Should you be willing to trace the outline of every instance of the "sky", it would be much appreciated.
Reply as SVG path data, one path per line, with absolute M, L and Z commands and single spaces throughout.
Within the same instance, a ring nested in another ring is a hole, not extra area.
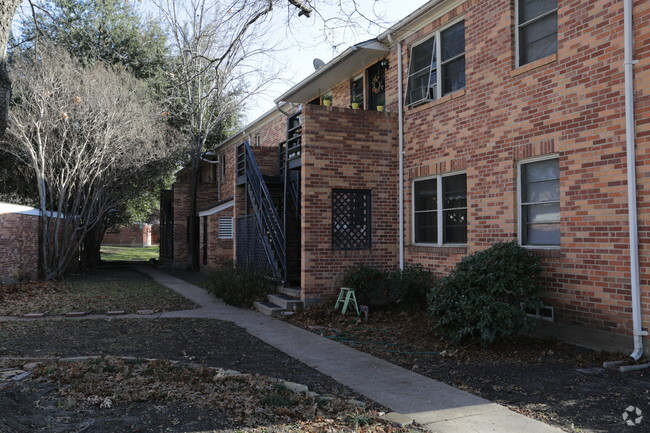
M 283 68 L 282 75 L 283 81 L 270 84 L 266 92 L 248 103 L 246 114 L 246 121 L 250 122 L 274 107 L 273 100 L 314 72 L 313 60 L 317 57 L 326 63 L 356 43 L 375 37 L 391 25 L 405 17 L 429 0 L 357 0 L 359 6 L 367 8 L 363 11 L 369 16 L 374 15 L 381 17 L 382 26 L 372 26 L 366 30 L 362 18 L 352 30 L 345 28 L 333 31 L 326 31 L 326 40 L 324 40 L 324 33 L 321 22 L 315 19 L 305 20 L 300 23 L 301 43 L 291 44 L 276 54 L 277 61 Z M 276 33 L 281 37 L 286 32 L 281 27 Z M 338 12 L 333 10 L 327 11 L 332 14 Z M 310 41 L 319 42 L 314 46 Z
M 246 102 L 243 122 L 249 123 L 274 107 L 273 100 L 314 72 L 313 61 L 317 57 L 326 63 L 356 43 L 375 37 L 391 25 L 408 15 L 427 2 L 429 0 L 356 0 L 357 9 L 372 21 L 372 23 L 357 16 L 350 25 L 324 29 L 322 20 L 313 15 L 311 18 L 297 17 L 294 6 L 287 6 L 286 10 L 276 11 L 274 27 L 272 31 L 265 35 L 265 39 L 276 46 L 277 51 L 273 55 L 273 62 L 279 73 L 279 79 L 269 82 L 264 91 Z M 329 8 L 321 6 L 318 11 L 328 18 L 340 14 L 339 7 Z M 138 3 L 147 12 L 152 12 L 152 6 L 145 0 Z M 25 13 L 29 13 L 29 4 L 26 0 L 20 8 Z M 287 16 L 291 16 L 291 33 L 287 31 L 286 22 Z M 343 5 L 353 4 L 355 0 L 340 0 Z M 317 4 L 326 0 L 313 0 Z
M 274 107 L 274 99 L 314 72 L 313 61 L 317 57 L 326 63 L 356 43 L 375 37 L 391 25 L 408 15 L 427 2 L 429 0 L 357 0 L 358 5 L 363 7 L 368 16 L 377 15 L 383 20 L 382 26 L 373 26 L 368 30 L 359 18 L 359 24 L 352 29 L 346 28 L 333 31 L 323 31 L 322 24 L 315 19 L 305 20 L 300 23 L 300 35 L 301 43 L 291 44 L 275 55 L 282 68 L 282 77 L 285 81 L 270 84 L 264 95 L 248 102 L 245 118 L 248 123 Z M 283 37 L 284 29 L 277 29 L 277 36 Z M 338 11 L 328 10 L 332 14 Z M 324 33 L 328 40 L 324 40 Z

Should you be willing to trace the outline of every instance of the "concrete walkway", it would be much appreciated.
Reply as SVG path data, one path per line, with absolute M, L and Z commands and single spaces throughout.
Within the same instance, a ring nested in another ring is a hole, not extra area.
M 405 422 L 412 420 L 425 426 L 428 431 L 442 433 L 482 433 L 493 432 L 560 433 L 558 429 L 516 413 L 502 406 L 410 371 L 287 323 L 250 310 L 237 308 L 227 305 L 203 289 L 148 266 L 135 266 L 137 270 L 152 277 L 156 281 L 197 303 L 201 309 L 163 313 L 155 316 L 162 318 L 211 318 L 232 322 L 266 343 L 273 346 L 355 391 L 395 412 L 389 414 L 394 420 Z

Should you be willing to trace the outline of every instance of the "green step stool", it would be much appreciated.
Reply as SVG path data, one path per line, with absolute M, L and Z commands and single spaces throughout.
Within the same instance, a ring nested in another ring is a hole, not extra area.
M 350 303 L 354 306 L 358 317 L 360 314 L 358 304 L 356 299 L 355 290 L 351 288 L 342 287 L 338 296 L 335 306 L 336 311 L 342 303 L 342 308 L 341 313 L 345 314 Z

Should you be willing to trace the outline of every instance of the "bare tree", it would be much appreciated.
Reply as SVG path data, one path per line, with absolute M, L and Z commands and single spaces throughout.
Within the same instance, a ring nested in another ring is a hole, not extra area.
M 45 279 L 59 278 L 77 256 L 81 243 L 112 209 L 137 194 L 165 173 L 164 167 L 169 166 L 173 151 L 165 140 L 165 128 L 160 111 L 150 101 L 146 87 L 126 72 L 110 70 L 101 65 L 85 69 L 66 52 L 45 46 L 17 58 L 13 64 L 14 100 L 9 117 L 9 124 L 2 144 L 5 150 L 15 155 L 31 168 L 36 180 L 43 219 L 41 235 L 41 272 Z
M 7 46 L 9 38 L 11 25 L 13 17 L 17 8 L 20 4 L 22 0 L 3 0 L 0 3 L 0 135 L 2 135 L 7 125 L 7 112 L 11 95 L 11 82 L 7 70 Z
M 173 73 L 175 83 L 172 87 L 170 111 L 175 122 L 186 135 L 189 146 L 189 163 L 192 169 L 191 184 L 191 218 L 197 216 L 197 194 L 201 154 L 210 147 L 210 143 L 218 142 L 240 112 L 245 101 L 262 90 L 277 75 L 265 64 L 273 50 L 265 44 L 265 33 L 269 31 L 270 22 L 265 18 L 273 6 L 273 2 L 237 0 L 228 2 L 209 0 L 158 0 L 157 5 L 167 25 L 170 43 L 177 58 L 177 63 Z M 188 263 L 193 268 L 198 268 L 198 220 L 190 218 L 189 225 L 190 241 Z

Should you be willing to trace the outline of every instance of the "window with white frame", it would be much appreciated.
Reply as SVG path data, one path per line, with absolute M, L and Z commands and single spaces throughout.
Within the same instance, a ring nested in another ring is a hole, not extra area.
M 409 71 L 407 104 L 412 105 L 429 100 L 433 100 L 465 87 L 465 32 L 464 21 L 460 21 L 436 33 L 429 39 L 412 47 Z
M 517 18 L 518 65 L 519 67 L 557 52 L 557 39 L 558 25 L 557 0 L 517 0 Z
M 521 162 L 519 166 L 520 194 L 520 237 L 522 245 L 533 246 L 560 246 L 560 202 L 559 161 L 557 157 L 548 158 Z
M 233 217 L 219 217 L 219 229 L 218 233 L 219 239 L 233 239 Z
M 413 182 L 413 239 L 415 243 L 430 244 L 465 244 L 467 240 L 467 196 L 466 173 L 433 177 Z

